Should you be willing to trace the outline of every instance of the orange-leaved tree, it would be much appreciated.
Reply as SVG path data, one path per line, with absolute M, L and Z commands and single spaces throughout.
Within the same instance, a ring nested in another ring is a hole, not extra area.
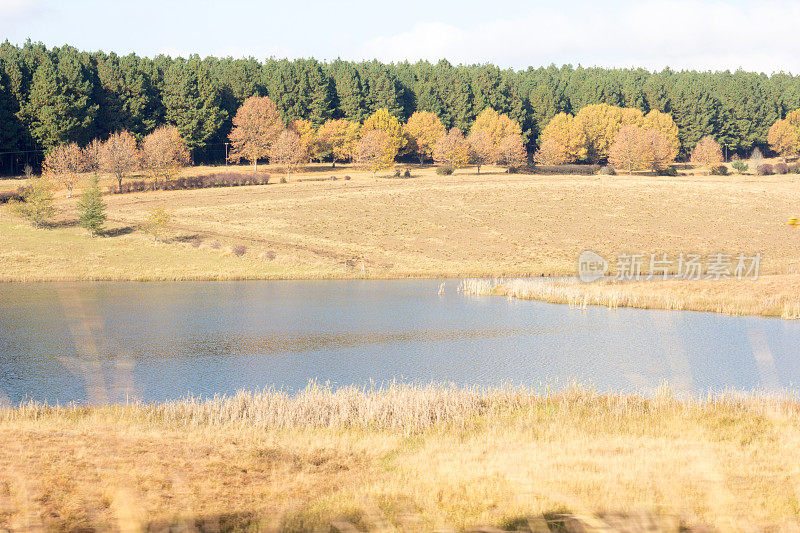
M 697 165 L 709 166 L 723 162 L 722 148 L 712 136 L 708 135 L 702 138 L 697 144 L 693 150 L 691 156 L 691 162 Z
M 779 119 L 769 128 L 767 139 L 771 149 L 779 154 L 782 158 L 793 158 L 800 155 L 800 125 L 797 119 L 800 114 L 800 109 L 789 114 L 786 119 Z
M 243 159 L 251 161 L 256 169 L 258 160 L 268 156 L 270 148 L 284 129 L 284 125 L 276 106 L 269 97 L 252 96 L 244 101 L 237 111 L 233 119 L 233 128 L 229 136 L 231 144 L 231 150 L 228 157 L 234 162 Z
M 407 140 L 403 133 L 402 125 L 396 117 L 389 113 L 388 109 L 382 108 L 376 111 L 369 117 L 364 122 L 361 128 L 362 137 L 369 132 L 378 130 L 386 133 L 395 149 L 395 154 L 399 153 L 407 144 Z
M 433 158 L 437 165 L 448 166 L 454 168 L 461 168 L 467 166 L 470 161 L 470 147 L 469 143 L 464 137 L 460 129 L 456 128 L 451 128 L 447 134 L 439 139 L 434 147 Z
M 526 164 L 528 155 L 523 143 L 522 135 L 510 135 L 501 140 L 498 150 L 498 164 L 508 167 L 509 170 L 518 168 Z
M 288 180 L 291 170 L 303 163 L 307 162 L 308 158 L 306 151 L 306 147 L 300 136 L 293 131 L 289 130 L 284 130 L 270 147 L 269 156 L 271 163 L 286 167 L 287 180 Z
M 645 129 L 637 126 L 624 126 L 618 132 L 612 145 L 609 150 L 609 162 L 618 169 L 625 169 L 629 174 L 636 170 L 646 170 L 657 171 L 662 170 L 674 161 L 673 146 L 669 136 L 654 128 Z
M 156 180 L 160 176 L 165 180 L 169 179 L 177 173 L 180 169 L 189 165 L 192 159 L 176 126 L 160 126 L 143 139 L 141 151 L 142 163 L 143 168 L 152 174 Z
M 121 131 L 113 134 L 104 142 L 100 150 L 100 169 L 114 175 L 118 182 L 118 192 L 122 192 L 122 180 L 140 167 L 140 156 L 135 138 L 128 131 Z
M 63 145 L 55 146 L 49 150 L 45 156 L 43 167 L 44 174 L 54 179 L 63 185 L 67 190 L 67 198 L 71 198 L 73 189 L 78 180 L 78 175 L 84 171 L 83 166 L 84 161 L 82 149 L 75 143 L 70 143 Z
M 489 132 L 483 129 L 475 129 L 473 128 L 467 139 L 471 149 L 472 162 L 477 165 L 477 173 L 480 173 L 481 166 L 497 162 L 498 155 L 498 151 Z

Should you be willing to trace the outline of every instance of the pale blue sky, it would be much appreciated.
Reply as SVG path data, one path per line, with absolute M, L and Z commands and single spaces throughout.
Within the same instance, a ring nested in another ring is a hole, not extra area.
M 680 0 L 527 2 L 522 0 L 458 1 L 405 0 L 397 3 L 357 0 L 258 2 L 232 0 L 227 2 L 168 0 L 111 1 L 89 0 L 0 0 L 0 39 L 19 43 L 28 38 L 51 45 L 70 44 L 84 50 L 131 51 L 150 56 L 160 53 L 267 57 L 303 57 L 361 59 L 377 58 L 386 61 L 447 58 L 453 62 L 489 62 L 517 68 L 561 63 L 607 66 L 642 66 L 648 68 L 745 69 L 769 72 L 781 70 L 800 72 L 800 39 L 795 38 L 800 9 L 799 1 Z

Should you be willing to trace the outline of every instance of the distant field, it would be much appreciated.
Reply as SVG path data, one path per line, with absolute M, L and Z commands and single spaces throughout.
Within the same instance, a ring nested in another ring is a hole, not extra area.
M 448 177 L 436 176 L 432 168 L 413 168 L 414 179 L 372 179 L 356 169 L 315 166 L 284 184 L 277 183 L 280 172 L 269 169 L 276 183 L 263 186 L 107 195 L 109 226 L 118 235 L 91 239 L 76 224 L 75 199 L 59 199 L 59 227 L 38 231 L 0 207 L 0 279 L 174 279 L 352 277 L 574 276 L 578 253 L 589 248 L 611 259 L 621 253 L 762 253 L 764 274 L 797 274 L 800 270 L 800 231 L 786 224 L 789 216 L 800 215 L 800 176 L 689 176 L 676 178 L 612 176 L 594 177 L 509 175 L 490 168 L 479 175 L 467 169 Z M 138 228 L 151 208 L 164 204 L 174 216 L 168 242 L 154 246 Z M 331 175 L 352 180 L 294 181 L 298 179 L 327 178 Z M 193 168 L 186 172 L 209 172 L 209 168 Z M 237 248 L 245 254 L 236 258 L 231 252 Z

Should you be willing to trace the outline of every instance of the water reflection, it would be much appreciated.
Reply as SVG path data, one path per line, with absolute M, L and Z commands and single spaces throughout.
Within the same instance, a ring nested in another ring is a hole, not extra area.
M 589 382 L 602 390 L 649 391 L 667 381 L 676 392 L 691 393 L 720 389 L 783 391 L 795 384 L 800 373 L 800 324 L 781 320 L 733 317 L 701 313 L 594 308 L 579 311 L 563 306 L 493 297 L 475 298 L 440 290 L 440 281 L 338 281 L 174 283 L 7 284 L 0 294 L 0 402 L 17 403 L 26 397 L 49 402 L 86 401 L 96 403 L 123 401 L 130 397 L 153 401 L 190 394 L 210 395 L 271 386 L 297 391 L 313 378 L 336 386 L 403 379 L 420 382 L 445 381 L 468 385 L 566 383 L 576 380 Z

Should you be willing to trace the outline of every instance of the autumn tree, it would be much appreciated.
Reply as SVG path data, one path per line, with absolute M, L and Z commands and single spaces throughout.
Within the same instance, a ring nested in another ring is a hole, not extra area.
M 141 150 L 142 166 L 156 176 L 162 176 L 166 181 L 182 168 L 190 164 L 191 158 L 177 127 L 173 126 L 161 126 L 144 138 Z
M 154 244 L 158 244 L 158 240 L 166 231 L 172 219 L 171 214 L 167 211 L 165 205 L 153 207 L 149 212 L 143 228 L 146 232 L 153 236 L 154 240 Z
M 522 131 L 520 125 L 505 114 L 499 113 L 490 107 L 482 111 L 476 118 L 469 132 L 482 131 L 487 133 L 495 149 L 497 149 L 502 141 L 507 137 L 511 135 L 521 135 Z
M 691 154 L 691 162 L 697 165 L 708 166 L 721 163 L 723 160 L 722 149 L 718 142 L 711 136 L 705 136 L 697 144 Z
M 289 126 L 289 130 L 293 131 L 299 138 L 303 148 L 303 152 L 308 160 L 314 155 L 313 151 L 315 142 L 316 131 L 311 121 L 303 119 L 298 119 L 291 122 Z
M 229 159 L 233 161 L 244 159 L 252 162 L 256 170 L 258 160 L 269 156 L 270 147 L 276 140 L 284 129 L 284 125 L 274 102 L 268 97 L 253 96 L 246 99 L 239 108 L 233 119 L 233 128 L 229 136 L 231 147 Z
M 630 174 L 635 170 L 646 170 L 657 171 L 662 170 L 674 161 L 673 148 L 669 136 L 654 128 L 645 129 L 637 126 L 624 126 L 617 132 L 614 142 L 609 150 L 609 162 L 617 168 L 625 168 Z
M 587 139 L 585 131 L 572 115 L 565 113 L 559 113 L 552 118 L 543 131 L 541 137 L 541 147 L 534 158 L 537 163 L 547 165 L 553 165 L 576 162 L 585 159 L 587 154 Z
M 406 146 L 407 140 L 403 134 L 403 129 L 401 124 L 398 119 L 385 108 L 382 108 L 377 110 L 369 117 L 364 122 L 361 129 L 362 136 L 366 135 L 368 132 L 377 130 L 384 131 L 389 137 L 391 143 L 395 150 L 395 155 Z
M 407 151 L 417 156 L 421 165 L 427 159 L 432 159 L 436 143 L 447 133 L 444 125 L 436 115 L 428 111 L 416 111 L 409 119 L 405 126 L 404 131 L 408 139 Z
M 452 128 L 449 132 L 438 140 L 434 148 L 433 154 L 433 158 L 436 164 L 456 168 L 461 168 L 467 166 L 470 161 L 470 144 L 464 137 L 460 129 L 456 128 Z
M 641 121 L 642 128 L 647 129 L 654 129 L 666 135 L 669 141 L 673 160 L 678 156 L 680 148 L 679 132 L 678 128 L 670 114 L 661 112 L 657 110 L 651 110 Z
M 78 180 L 78 176 L 83 170 L 83 164 L 84 160 L 81 148 L 75 142 L 63 145 L 55 146 L 46 154 L 43 166 L 43 172 L 51 178 L 63 185 L 67 190 L 67 198 L 71 198 L 73 189 Z
M 480 173 L 481 166 L 497 162 L 498 155 L 498 151 L 489 132 L 484 129 L 472 129 L 467 139 L 471 149 L 471 157 L 472 161 L 477 167 L 477 173 Z
M 84 172 L 91 172 L 96 175 L 100 168 L 101 157 L 103 142 L 96 138 L 83 148 L 82 153 L 82 162 L 81 166 Z
M 271 163 L 286 167 L 286 175 L 288 180 L 291 170 L 295 168 L 299 165 L 308 161 L 308 156 L 306 151 L 306 147 L 298 134 L 290 130 L 284 130 L 270 148 L 269 157 Z
M 357 144 L 354 151 L 354 158 L 356 163 L 368 169 L 372 172 L 373 179 L 376 179 L 376 171 L 391 167 L 397 154 L 396 144 L 386 131 L 379 129 L 375 129 L 365 133 Z
M 506 166 L 510 169 L 514 169 L 522 166 L 526 164 L 528 155 L 523 143 L 522 135 L 507 135 L 500 143 L 498 150 L 498 164 Z
M 122 131 L 113 134 L 104 142 L 100 150 L 100 169 L 114 175 L 118 182 L 118 189 L 121 193 L 123 179 L 139 168 L 140 158 L 136 141 L 132 135 L 126 131 Z
M 797 157 L 800 153 L 800 128 L 793 125 L 787 120 L 779 119 L 769 128 L 767 139 L 771 149 L 784 158 L 792 158 Z
M 315 156 L 321 160 L 331 158 L 335 167 L 336 161 L 345 161 L 351 158 L 356 144 L 358 140 L 361 128 L 358 123 L 349 121 L 344 119 L 330 120 L 322 124 L 317 132 L 314 147 Z
M 594 104 L 582 108 L 575 117 L 575 119 L 586 135 L 586 141 L 587 157 L 591 162 L 596 163 L 608 159 L 609 151 L 619 130 L 625 126 L 640 126 L 644 118 L 641 110 L 630 108 L 625 108 L 604 104 Z

